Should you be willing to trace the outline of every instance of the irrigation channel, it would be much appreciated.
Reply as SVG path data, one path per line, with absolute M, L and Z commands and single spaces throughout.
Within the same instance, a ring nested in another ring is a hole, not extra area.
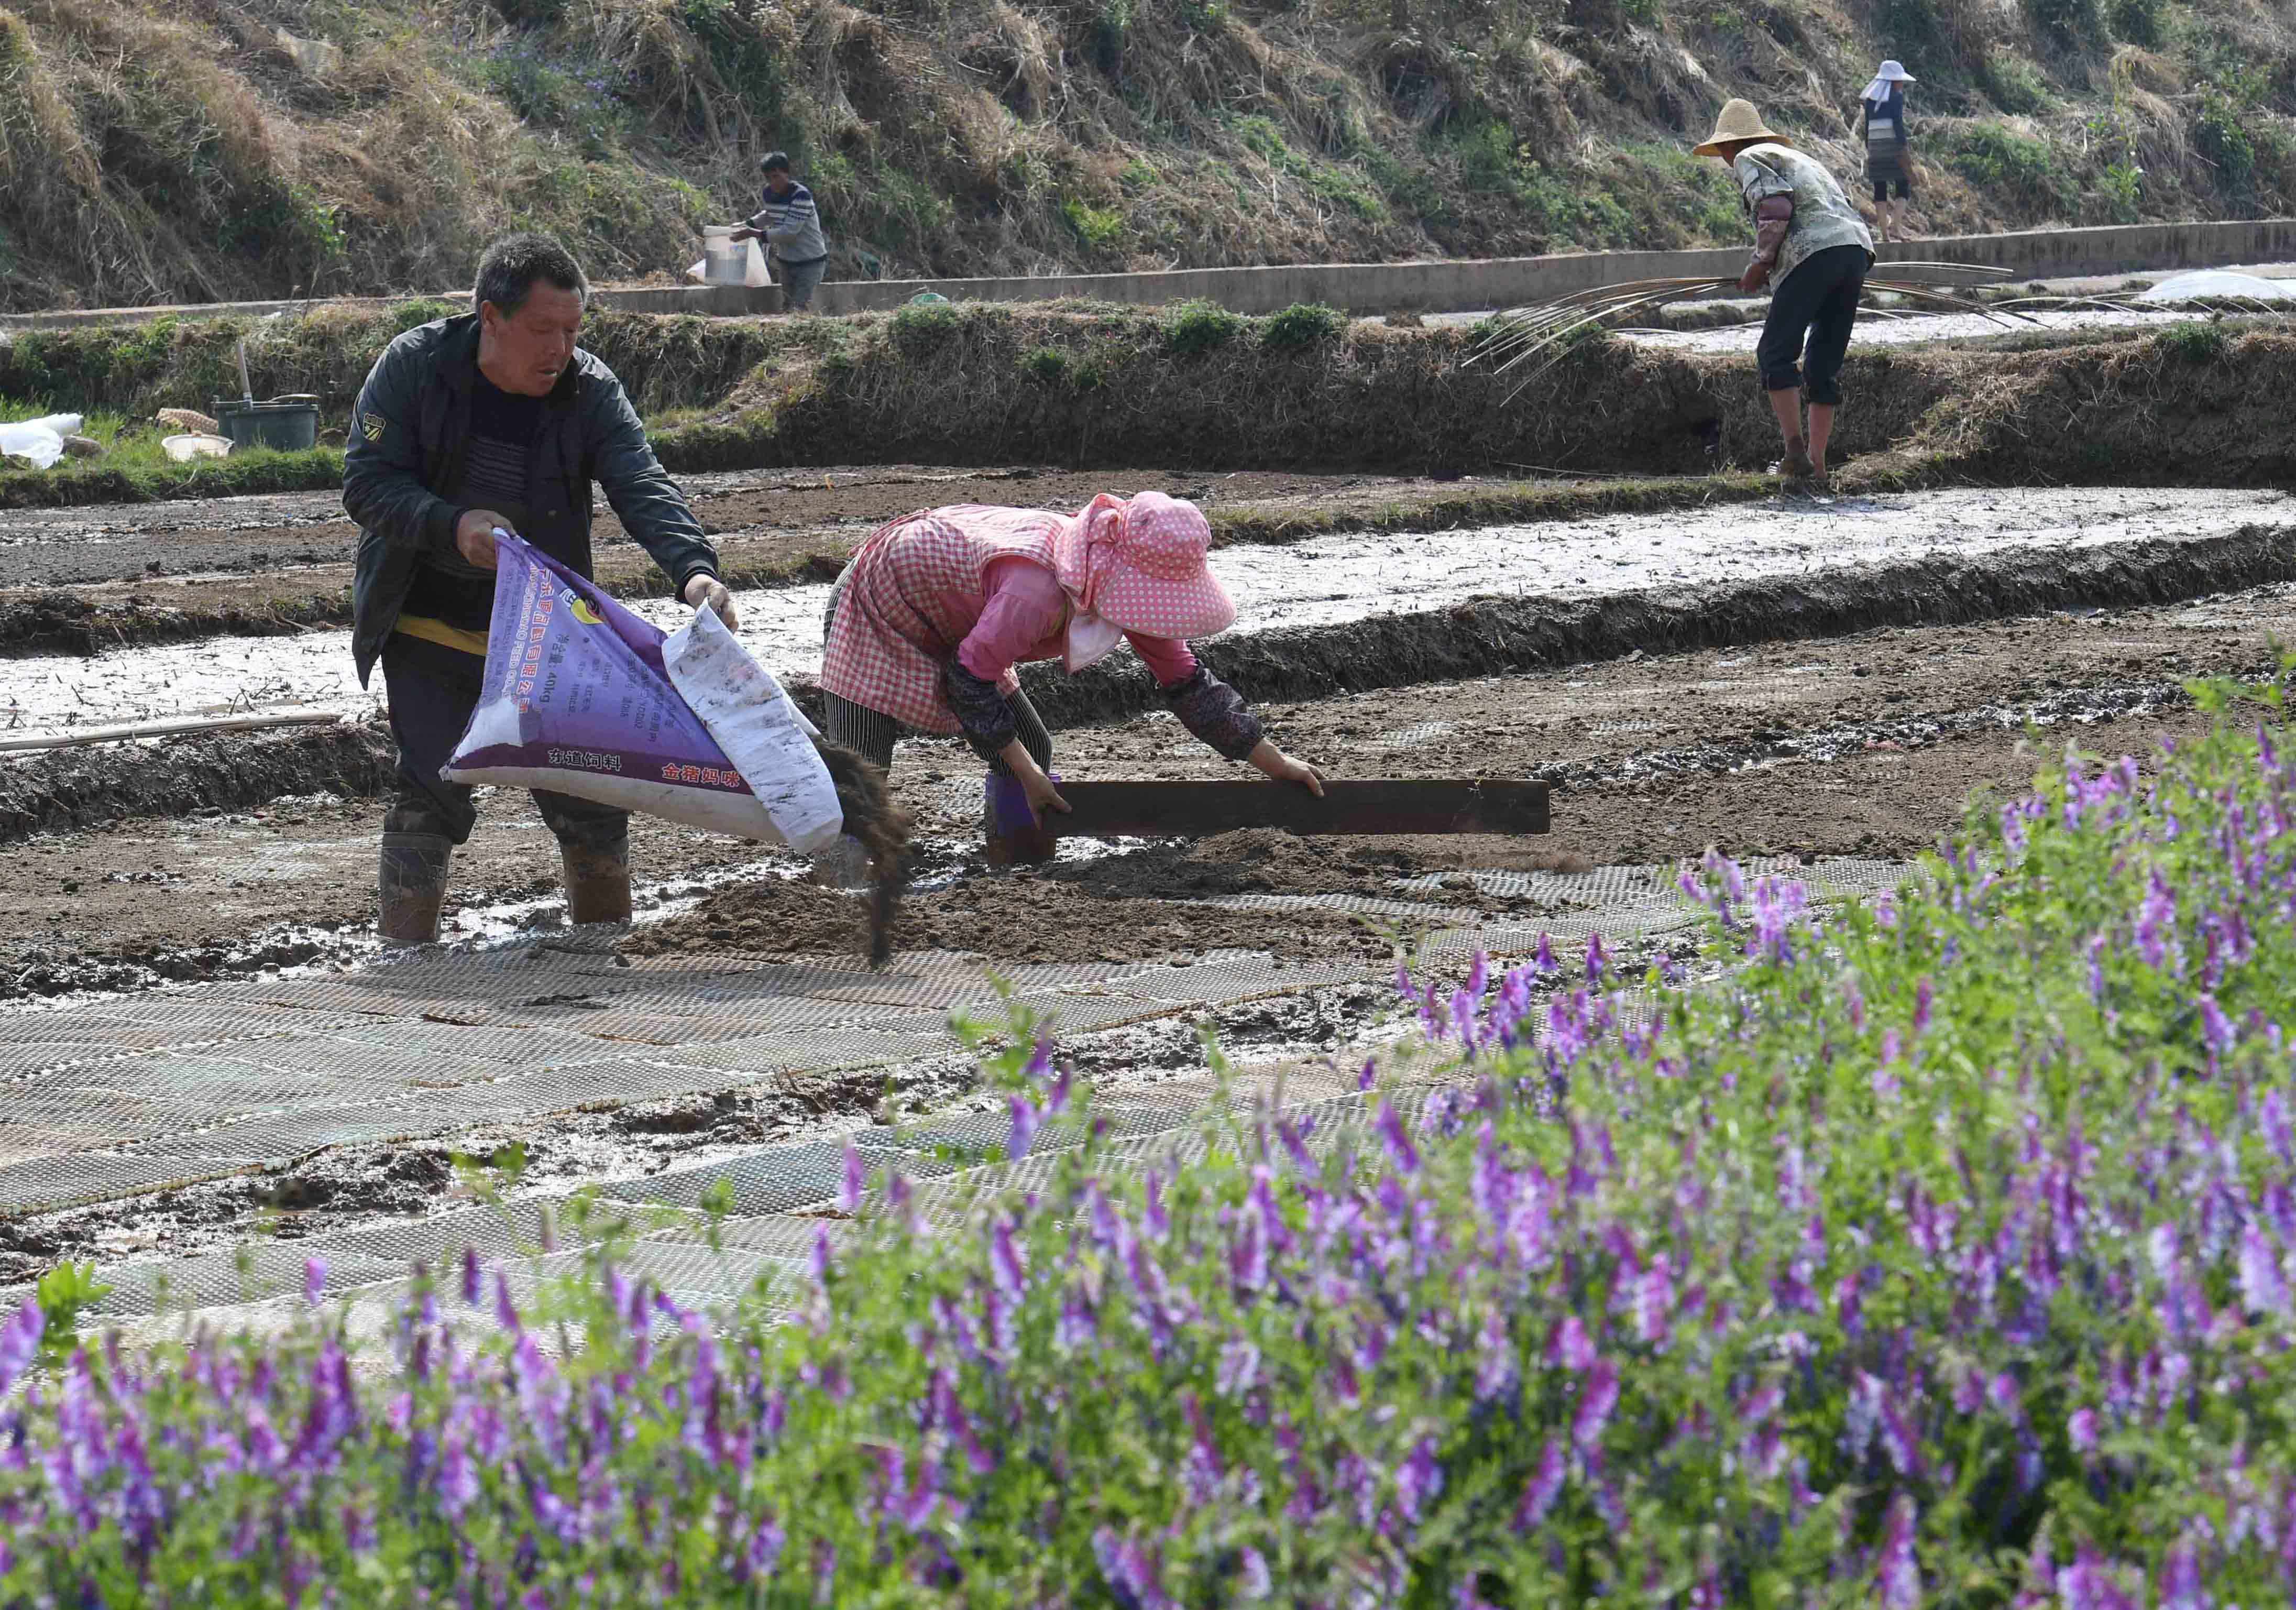
M 2067 489 L 1958 491 L 1806 501 L 1444 532 L 1438 539 L 1419 534 L 1327 537 L 1283 546 L 1224 549 L 1218 571 L 1240 609 L 1234 635 L 1336 626 L 1375 615 L 1444 612 L 1472 598 L 1578 599 L 1661 588 L 1712 589 L 1867 567 L 2209 541 L 2287 516 L 2293 506 L 2281 492 Z M 346 631 L 315 630 L 292 637 L 225 637 L 81 655 L 34 656 L 7 661 L 0 722 L 35 729 L 122 722 L 198 711 L 297 706 L 362 716 L 374 710 L 379 691 L 358 686 Z M 738 593 L 743 639 L 764 663 L 783 676 L 817 671 L 827 583 Z M 672 627 L 687 612 L 670 600 L 642 600 L 634 607 L 659 625 Z
M 782 853 L 647 821 L 636 826 L 641 917 L 627 932 L 560 925 L 551 842 L 523 795 L 493 795 L 455 870 L 447 947 L 383 959 L 371 941 L 374 837 L 389 755 L 375 727 L 92 749 L 0 765 L 0 1286 L 71 1256 L 105 1267 L 111 1317 L 146 1323 L 163 1307 L 239 1307 L 299 1286 L 303 1258 L 324 1253 L 340 1286 L 387 1292 L 411 1259 L 533 1240 L 544 1201 L 586 1183 L 647 1220 L 649 1273 L 702 1301 L 803 1256 L 847 1141 L 931 1172 L 936 1146 L 1001 1138 L 947 1016 L 993 1009 L 988 967 L 1047 1014 L 1138 1146 L 1181 1135 L 1209 1087 L 1198 1029 L 1212 1027 L 1259 1090 L 1344 1105 L 1364 1046 L 1397 1031 L 1388 978 L 1398 957 L 1437 976 L 1601 932 L 1630 967 L 1694 939 L 1673 868 L 1710 844 L 1847 898 L 1887 886 L 1985 790 L 2018 788 L 2057 745 L 2138 755 L 2198 726 L 2185 678 L 2264 672 L 2296 613 L 2290 500 L 2276 493 L 2107 489 L 1939 493 L 1759 505 L 1412 537 L 1345 537 L 1219 554 L 1243 619 L 1204 652 L 1261 707 L 1280 743 L 1343 776 L 1544 776 L 1555 784 L 1554 831 L 1541 839 L 1230 837 L 1069 846 L 1048 867 L 993 872 L 979 860 L 977 765 L 953 742 L 904 744 L 894 774 L 925 843 L 891 969 L 859 965 L 856 911 Z M 271 699 L 364 712 L 338 631 L 0 661 L 0 686 L 27 720 L 108 719 Z M 1066 777 L 1210 777 L 1227 772 L 1124 677 L 1038 682 Z M 745 634 L 775 668 L 801 678 L 816 662 L 821 587 L 745 593 Z M 530 1162 L 504 1216 L 472 1200 L 450 1161 L 519 1142 Z M 702 1246 L 691 1211 L 722 1180 L 735 1207 L 724 1253 Z

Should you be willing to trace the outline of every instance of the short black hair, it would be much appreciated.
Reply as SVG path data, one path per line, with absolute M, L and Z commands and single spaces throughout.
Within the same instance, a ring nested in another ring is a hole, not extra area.
M 761 158 L 758 166 L 761 173 L 770 173 L 777 171 L 789 172 L 791 168 L 791 160 L 785 152 L 773 150 Z
M 480 260 L 473 292 L 473 311 L 489 301 L 504 316 L 513 315 L 522 307 L 537 280 L 545 280 L 561 289 L 576 292 L 586 306 L 589 288 L 582 270 L 572 254 L 556 241 L 536 234 L 519 234 L 499 240 L 488 248 Z

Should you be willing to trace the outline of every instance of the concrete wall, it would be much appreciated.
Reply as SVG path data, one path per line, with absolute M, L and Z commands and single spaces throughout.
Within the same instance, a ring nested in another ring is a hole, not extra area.
M 1185 270 L 1158 273 L 924 282 L 846 282 L 824 284 L 815 304 L 824 313 L 849 313 L 893 308 L 928 290 L 954 300 L 1043 300 L 1070 298 L 1150 306 L 1202 297 L 1240 313 L 1267 314 L 1300 302 L 1321 303 L 1357 314 L 1471 311 L 1526 305 L 1568 292 L 1642 279 L 1734 275 L 1745 266 L 1745 248 L 1685 251 L 1580 253 L 1513 259 Z M 1882 260 L 1950 260 L 2005 267 L 2019 280 L 2109 275 L 2240 263 L 2296 261 L 2296 220 L 2273 220 L 2033 231 L 1918 241 L 1882 249 Z
M 1357 314 L 1473 311 L 1523 305 L 1575 291 L 1641 279 L 1734 275 L 1744 265 L 1746 251 L 1736 247 L 1689 251 L 1578 253 L 1515 259 L 1223 268 L 1116 275 L 1069 275 L 971 280 L 834 282 L 820 287 L 815 308 L 828 315 L 895 308 L 924 291 L 955 300 L 1032 301 L 1073 299 L 1145 306 L 1203 298 L 1241 313 L 1267 314 L 1300 302 L 1321 303 Z M 2005 267 L 2018 280 L 2116 275 L 2226 265 L 2296 261 L 2296 218 L 2031 231 L 1926 240 L 1882 249 L 1882 259 L 1944 259 Z M 783 300 L 778 288 L 673 286 L 601 288 L 596 305 L 621 311 L 729 316 L 778 313 Z M 0 332 L 111 322 L 142 323 L 167 314 L 185 317 L 291 314 L 309 309 L 310 302 L 267 302 L 0 316 Z

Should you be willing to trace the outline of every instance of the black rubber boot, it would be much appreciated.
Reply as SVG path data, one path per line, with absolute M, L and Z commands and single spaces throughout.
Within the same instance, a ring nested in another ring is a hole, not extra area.
M 402 946 L 437 942 L 453 845 L 444 834 L 385 829 L 381 838 L 378 885 L 379 898 L 378 934 L 386 945 Z
M 560 847 L 565 882 L 567 916 L 570 924 L 629 922 L 632 908 L 627 840 L 626 834 L 598 845 L 562 838 Z

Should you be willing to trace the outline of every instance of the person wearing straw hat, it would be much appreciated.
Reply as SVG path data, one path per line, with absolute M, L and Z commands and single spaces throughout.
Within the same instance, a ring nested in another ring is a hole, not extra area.
M 1861 121 L 1866 153 L 1866 178 L 1872 186 L 1882 240 L 1886 243 L 1898 238 L 1900 207 L 1911 205 L 1911 164 L 1908 153 L 1904 86 L 1918 82 L 1896 59 L 1883 60 L 1861 96 Z
M 1103 493 L 1077 514 L 968 505 L 922 510 L 890 522 L 862 543 L 832 589 L 824 618 L 824 697 L 827 736 L 887 768 L 902 727 L 963 736 L 988 764 L 983 817 L 993 834 L 1032 826 L 1042 810 L 1068 811 L 1051 775 L 1050 735 L 1013 674 L 1018 663 L 1057 659 L 1073 675 L 1128 640 L 1183 726 L 1221 754 L 1322 795 L 1322 774 L 1275 746 L 1240 695 L 1199 664 L 1185 639 L 1221 632 L 1234 620 L 1235 607 L 1207 564 L 1210 525 L 1194 504 L 1149 491 L 1126 500 Z
M 1757 231 L 1757 245 L 1739 285 L 1751 294 L 1773 283 L 1771 305 L 1757 349 L 1759 371 L 1784 436 L 1784 454 L 1770 472 L 1824 484 L 1827 448 L 1836 410 L 1843 400 L 1839 378 L 1874 246 L 1864 221 L 1829 170 L 1766 126 L 1755 107 L 1744 99 L 1731 99 L 1722 106 L 1711 137 L 1693 148 L 1693 154 L 1717 157 L 1730 168 Z M 1807 438 L 1802 428 L 1801 398 L 1805 387 L 1808 401 Z

